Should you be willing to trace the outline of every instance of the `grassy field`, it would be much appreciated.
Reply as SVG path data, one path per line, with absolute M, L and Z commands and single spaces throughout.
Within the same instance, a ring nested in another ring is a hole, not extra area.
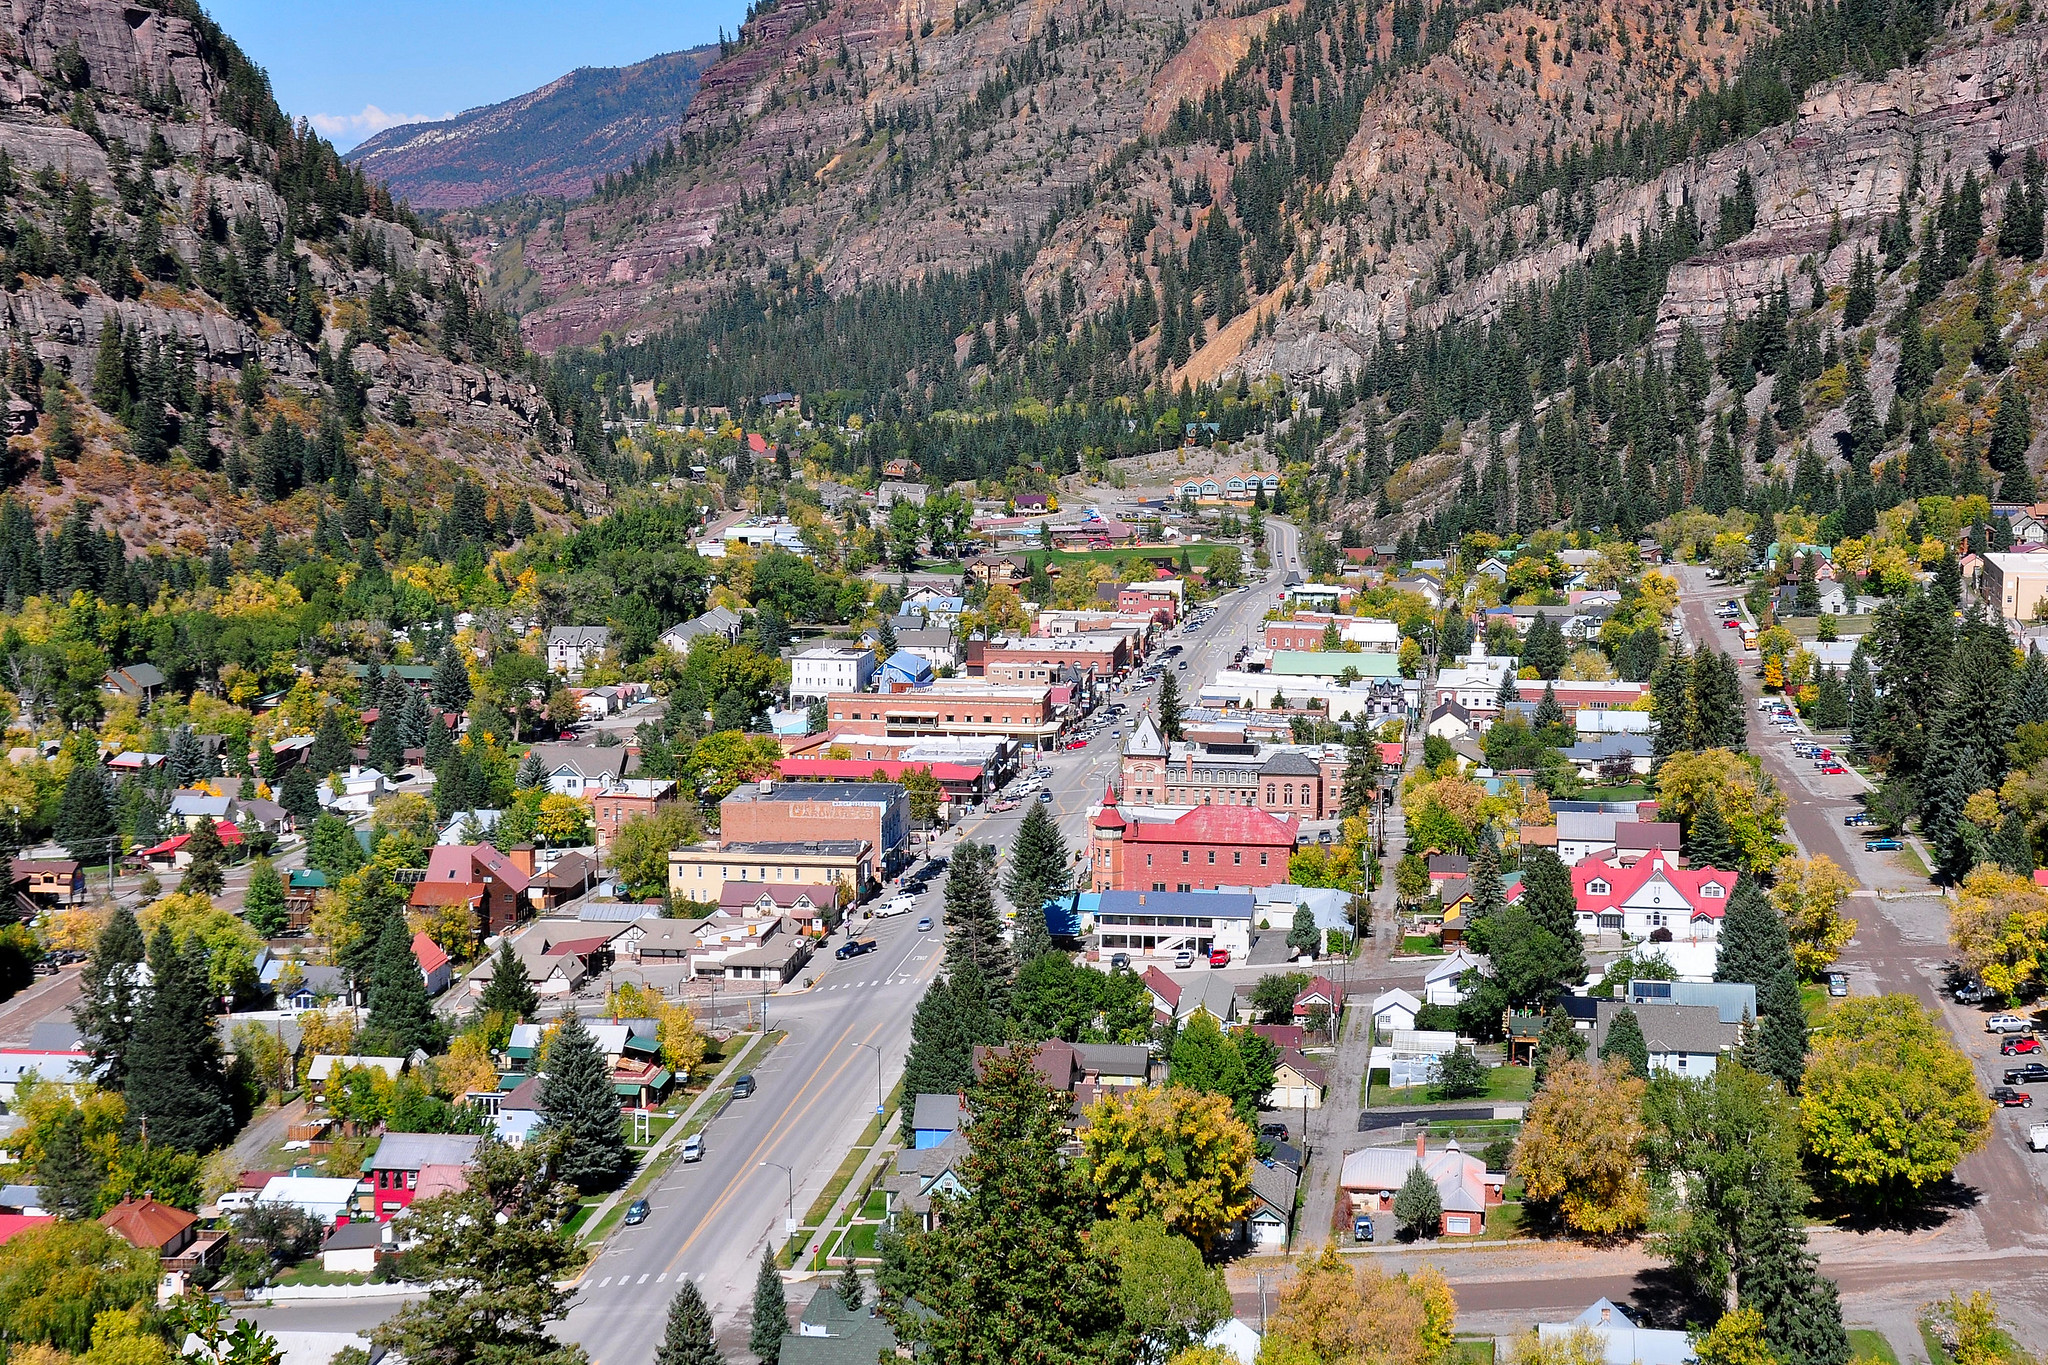
M 1899 1365 L 1898 1357 L 1892 1345 L 1882 1332 L 1865 1328 L 1852 1328 L 1847 1331 L 1853 1359 L 1861 1361 L 1874 1361 L 1886 1365 Z
M 1440 943 L 1434 937 L 1415 935 L 1403 935 L 1399 951 L 1405 954 L 1432 954 L 1440 951 Z
M 1585 789 L 1571 799 L 1577 800 L 1619 802 L 1649 800 L 1653 794 L 1650 788 L 1643 784 L 1631 784 L 1624 786 Z
M 1489 1338 L 1455 1340 L 1445 1358 L 1446 1365 L 1493 1365 L 1496 1357 L 1495 1342 Z
M 1486 1093 L 1467 1101 L 1455 1102 L 1477 1104 L 1522 1102 L 1532 1098 L 1534 1083 L 1534 1069 L 1529 1067 L 1499 1066 L 1490 1069 Z M 1429 1085 L 1393 1088 L 1386 1084 L 1387 1071 L 1373 1070 L 1368 1107 L 1434 1103 Z

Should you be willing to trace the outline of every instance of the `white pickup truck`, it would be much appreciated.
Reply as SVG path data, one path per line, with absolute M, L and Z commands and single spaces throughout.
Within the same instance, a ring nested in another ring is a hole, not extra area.
M 2031 1150 L 2038 1152 L 2048 1151 L 2048 1123 L 2032 1125 L 2028 1131 L 2028 1144 Z

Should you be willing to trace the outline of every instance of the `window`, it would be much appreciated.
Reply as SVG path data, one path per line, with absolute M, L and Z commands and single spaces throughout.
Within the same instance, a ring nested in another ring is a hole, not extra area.
M 1242 851 L 1233 851 L 1233 865 L 1242 865 Z
M 1700 893 L 1703 898 L 1723 898 L 1726 893 L 1724 889 L 1718 882 L 1706 882 L 1700 889 Z
M 1266 801 L 1270 804 L 1275 803 L 1276 799 L 1275 788 L 1275 784 L 1268 782 L 1266 790 Z
M 1190 883 L 1180 883 L 1176 886 L 1178 891 L 1184 893 L 1190 892 L 1192 888 Z
M 1216 864 L 1217 860 L 1216 850 L 1208 850 L 1207 859 L 1208 864 L 1212 866 Z
M 1283 788 L 1284 794 L 1283 804 L 1292 805 L 1294 802 L 1294 785 L 1290 783 Z
M 1191 854 L 1189 850 L 1183 849 L 1181 852 L 1181 859 L 1183 866 L 1191 862 Z
M 1600 879 L 1595 879 L 1587 883 L 1587 892 L 1592 895 L 1605 895 L 1609 893 L 1610 887 L 1608 883 Z
M 1267 866 L 1268 862 L 1269 854 L 1265 852 L 1261 852 L 1259 856 L 1260 866 Z

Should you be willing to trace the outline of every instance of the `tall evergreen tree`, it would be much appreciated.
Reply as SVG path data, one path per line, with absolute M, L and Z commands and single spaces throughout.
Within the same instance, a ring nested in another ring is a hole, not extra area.
M 1492 835 L 1491 828 L 1482 829 L 1469 872 L 1470 899 L 1466 917 L 1466 937 L 1479 953 L 1489 952 L 1491 936 L 1507 903 L 1500 871 L 1500 850 Z
M 223 1145 L 234 1133 L 235 1118 L 220 1045 L 214 1029 L 208 985 L 205 943 L 195 935 L 181 951 L 166 924 L 159 924 L 147 954 L 151 983 L 134 1029 L 125 1091 L 129 1127 L 151 1143 L 193 1153 L 207 1153 Z
M 1733 660 L 1717 650 L 1701 650 L 1694 660 L 1691 682 L 1691 747 L 1699 749 L 1722 747 L 1738 750 L 1746 748 L 1746 721 L 1740 679 Z
M 297 828 L 309 831 L 321 814 L 316 780 L 308 765 L 301 763 L 293 766 L 286 774 L 279 788 L 278 802 L 292 817 Z
M 753 1300 L 752 1321 L 748 1348 L 767 1365 L 778 1365 L 783 1338 L 788 1332 L 787 1300 L 785 1291 L 771 1251 L 765 1247 Z
M 858 1312 L 865 1304 L 865 1289 L 853 1258 L 849 1255 L 845 1261 L 841 1273 L 834 1283 L 834 1291 L 849 1312 Z
M 723 1365 L 715 1343 L 712 1317 L 695 1282 L 684 1275 L 670 1305 L 664 1337 L 655 1354 L 655 1365 Z
M 465 710 L 474 694 L 466 666 L 459 649 L 451 643 L 444 651 L 435 671 L 431 689 L 434 706 L 440 713 L 458 713 Z
M 1170 742 L 1182 740 L 1184 736 L 1182 708 L 1178 684 L 1174 673 L 1168 672 L 1162 676 L 1157 703 L 1157 720 L 1160 733 L 1163 739 Z
M 110 862 L 115 826 L 104 769 L 99 762 L 97 753 L 86 754 L 83 750 L 74 750 L 72 769 L 66 778 L 53 826 L 53 836 L 73 858 L 87 865 Z
M 81 993 L 72 1015 L 80 1031 L 82 1047 L 92 1058 L 94 1078 L 103 1089 L 119 1091 L 125 1088 L 134 1031 L 144 997 L 137 969 L 145 960 L 146 946 L 132 908 L 118 901 L 97 938 L 90 960 L 81 975 Z
M 412 935 L 402 917 L 388 918 L 381 933 L 371 981 L 364 1047 L 370 1055 L 407 1056 L 416 1049 L 431 1055 L 440 1049 L 445 1030 L 432 1010 L 419 962 L 412 949 Z
M 1693 660 L 1681 644 L 1674 644 L 1672 651 L 1653 673 L 1650 682 L 1652 702 L 1652 751 L 1658 763 L 1675 753 L 1683 752 L 1693 747 L 1691 713 Z
M 344 771 L 351 762 L 353 747 L 340 705 L 330 705 L 322 715 L 315 731 L 314 741 L 307 749 L 305 762 L 316 775 L 326 776 Z
M 1565 985 L 1577 983 L 1585 978 L 1584 941 L 1576 919 L 1576 900 L 1569 871 L 1552 848 L 1524 846 L 1522 860 L 1524 893 L 1521 902 L 1537 926 L 1551 937 L 1556 943 L 1556 980 Z
M 610 1072 L 591 1032 L 576 1013 L 569 1013 L 550 1044 L 539 1084 L 538 1105 L 547 1132 L 561 1141 L 556 1174 L 584 1194 L 612 1189 L 631 1171 L 633 1159 L 627 1143 Z
M 58 1110 L 42 1138 L 42 1155 L 34 1166 L 35 1185 L 43 1207 L 60 1218 L 72 1221 L 91 1217 L 106 1174 L 106 1162 L 92 1151 L 87 1143 L 83 1112 L 74 1105 Z
M 1710 792 L 1701 801 L 1693 816 L 1686 834 L 1683 850 L 1693 867 L 1711 867 L 1724 870 L 1738 870 L 1744 865 L 1741 853 L 1726 822 L 1717 798 Z
M 1576 1028 L 1560 1004 L 1550 1010 L 1538 1041 L 1534 1061 L 1534 1082 L 1537 1089 L 1541 1090 L 1551 1068 L 1563 1062 L 1580 1060 L 1586 1048 L 1586 1038 Z
M 1021 965 L 1052 949 L 1044 911 L 1044 902 L 1067 895 L 1074 881 L 1066 845 L 1045 803 L 1034 801 L 1022 822 L 1012 847 L 1003 889 L 1015 912 L 1015 960 Z
M 1599 1052 L 1601 1059 L 1621 1058 L 1637 1077 L 1645 1080 L 1649 1079 L 1647 1042 L 1636 1014 L 1632 1008 L 1623 1007 L 1610 1022 Z
M 988 983 L 992 1001 L 1005 1000 L 1016 961 L 1002 935 L 1002 921 L 996 907 L 994 879 L 994 846 L 965 841 L 957 846 L 950 861 L 944 895 L 948 934 L 946 954 L 949 964 L 972 960 Z
M 256 859 L 252 864 L 244 899 L 243 918 L 259 937 L 272 938 L 282 933 L 287 924 L 286 889 L 284 880 L 271 860 L 266 857 Z
M 1779 1080 L 1789 1093 L 1796 1091 L 1804 1072 L 1806 1040 L 1805 1017 L 1787 931 L 1782 918 L 1766 899 L 1755 877 L 1743 874 L 1737 882 L 1724 916 L 1715 976 L 1716 981 L 1749 983 L 1757 987 L 1758 1017 L 1751 1030 L 1755 1046 L 1751 1054 L 1756 1069 Z
M 973 1047 L 998 1043 L 1002 1036 L 1000 1022 L 990 1010 L 985 978 L 972 958 L 952 962 L 947 975 L 932 982 L 913 1014 L 911 1046 L 904 1063 L 903 1093 L 962 1093 L 973 1082 Z M 902 1106 L 902 1130 L 905 1140 L 910 1137 L 911 1106 Z
M 1739 1304 L 1762 1315 L 1768 1346 L 1783 1365 L 1846 1365 L 1851 1355 L 1842 1318 L 1836 1283 L 1818 1271 L 1817 1258 L 1810 1252 L 1798 1187 L 1783 1178 L 1767 1179 L 1751 1194 L 1735 1274 Z
M 486 983 L 479 1001 L 479 1008 L 486 1013 L 498 1013 L 512 1023 L 530 1019 L 538 1004 L 537 995 L 518 956 L 509 934 L 501 938 L 491 976 Z

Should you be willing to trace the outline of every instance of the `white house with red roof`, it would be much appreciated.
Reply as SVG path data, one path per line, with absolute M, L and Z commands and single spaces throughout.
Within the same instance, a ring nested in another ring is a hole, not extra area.
M 452 963 L 449 955 L 424 930 L 413 935 L 412 950 L 419 964 L 425 986 L 430 996 L 437 995 L 447 989 L 452 980 Z
M 1574 865 L 1572 876 L 1580 930 L 1588 935 L 1614 930 L 1638 939 L 1696 940 L 1716 938 L 1739 873 L 1709 867 L 1689 869 L 1661 849 L 1655 849 L 1627 864 L 1614 855 L 1589 857 Z
M 1162 1023 L 1167 1023 L 1178 1017 L 1183 990 L 1180 984 L 1156 966 L 1149 966 L 1141 979 L 1152 999 L 1155 1019 Z

